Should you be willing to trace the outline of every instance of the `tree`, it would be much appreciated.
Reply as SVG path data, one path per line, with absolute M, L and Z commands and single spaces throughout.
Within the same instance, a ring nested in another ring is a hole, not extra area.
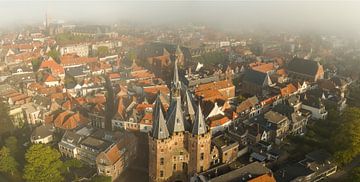
M 62 166 L 61 169 L 62 172 L 65 173 L 69 173 L 72 171 L 69 169 L 76 168 L 81 168 L 83 166 L 82 162 L 76 159 L 72 159 L 65 161 Z
M 70 85 L 68 84 L 72 85 L 76 85 L 77 83 L 76 79 L 72 76 L 68 74 L 65 74 L 64 83 L 65 87 L 66 86 Z
M 37 58 L 38 59 L 33 59 L 31 62 L 34 73 L 35 71 L 36 73 L 39 69 L 41 64 L 41 60 Z
M 63 162 L 59 160 L 61 156 L 59 152 L 49 146 L 46 146 L 42 144 L 33 144 L 27 151 L 25 155 L 26 163 L 24 170 L 24 174 L 23 178 L 28 181 L 31 182 L 48 181 L 59 182 L 64 180 L 60 170 L 63 165 Z
M 341 124 L 337 130 L 336 134 L 335 134 L 333 139 L 334 143 L 335 158 L 337 162 L 341 165 L 349 164 L 353 159 L 360 154 L 360 137 L 359 133 L 360 129 L 360 108 L 353 107 L 349 107 L 344 111 L 340 120 Z
M 348 181 L 356 182 L 360 182 L 360 167 L 357 167 L 353 168 L 350 172 L 350 180 Z
M 60 52 L 55 50 L 55 49 L 51 50 L 47 53 L 48 56 L 52 58 L 57 62 L 59 63 L 60 61 Z
M 111 182 L 111 177 L 109 176 L 102 176 L 98 175 L 94 177 L 91 179 L 91 182 Z
M 100 57 L 104 57 L 109 54 L 109 50 L 108 47 L 104 46 L 99 46 L 97 50 L 97 56 Z
M 9 106 L 0 99 L 0 140 L 2 135 L 5 133 L 12 131 L 14 128 L 14 127 L 11 121 L 9 114 Z
M 10 151 L 9 148 L 5 147 L 3 147 L 0 151 L 0 172 L 9 173 L 12 175 L 17 171 L 18 164 L 14 158 L 14 157 L 10 155 Z
M 5 141 L 5 145 L 10 151 L 13 157 L 14 156 L 18 153 L 19 150 L 18 149 L 18 141 L 16 137 L 15 136 L 12 136 L 8 137 Z

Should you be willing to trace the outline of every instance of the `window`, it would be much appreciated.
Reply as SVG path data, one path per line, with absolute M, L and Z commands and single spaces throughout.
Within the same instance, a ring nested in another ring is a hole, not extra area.
M 200 156 L 200 160 L 204 160 L 204 153 L 201 153 Z
M 164 158 L 160 158 L 160 165 L 164 165 Z
M 160 177 L 163 177 L 164 175 L 163 171 L 161 169 L 160 173 Z
M 203 170 L 203 166 L 200 166 L 200 172 L 203 172 L 204 168 Z
M 176 164 L 173 165 L 173 170 L 176 170 Z

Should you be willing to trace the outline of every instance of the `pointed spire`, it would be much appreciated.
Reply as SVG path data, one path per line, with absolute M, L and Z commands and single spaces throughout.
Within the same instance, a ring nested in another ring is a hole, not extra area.
M 158 94 L 153 111 L 153 119 L 152 136 L 153 137 L 157 139 L 165 139 L 169 137 L 169 133 L 163 113 L 162 104 L 160 99 L 160 95 Z
M 178 68 L 177 63 L 178 65 L 178 61 L 176 58 L 175 63 L 174 69 L 173 84 L 176 85 L 177 85 L 179 81 L 179 77 Z
M 197 111 L 194 124 L 191 133 L 192 131 L 192 134 L 196 135 L 200 135 L 206 133 L 207 131 L 205 122 L 204 117 L 202 113 L 201 107 L 199 102 Z
M 181 106 L 181 98 L 179 97 L 177 97 L 172 101 L 171 106 L 168 111 L 167 125 L 170 133 L 178 132 L 182 132 L 185 131 L 185 121 L 183 116 L 183 112 Z
M 184 53 L 182 51 L 180 45 L 177 45 L 176 52 L 174 53 L 178 56 L 179 56 Z
M 186 92 L 186 114 L 190 115 L 191 116 L 195 116 L 195 112 L 194 103 L 193 99 L 188 90 Z

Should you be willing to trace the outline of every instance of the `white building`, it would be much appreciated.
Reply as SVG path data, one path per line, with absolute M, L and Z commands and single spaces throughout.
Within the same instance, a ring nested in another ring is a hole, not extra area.
M 60 47 L 60 51 L 59 49 L 61 55 L 73 53 L 77 54 L 78 56 L 85 57 L 89 55 L 89 45 L 87 44 L 74 44 L 72 45 L 65 45 Z

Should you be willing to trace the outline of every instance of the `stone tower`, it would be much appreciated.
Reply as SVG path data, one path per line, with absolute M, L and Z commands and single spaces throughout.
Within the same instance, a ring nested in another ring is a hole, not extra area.
M 193 99 L 190 93 L 184 90 L 179 78 L 177 66 L 175 63 L 174 76 L 171 86 L 171 99 L 170 106 L 165 115 L 159 93 L 153 109 L 153 126 L 152 130 L 149 134 L 149 176 L 150 181 L 188 181 L 193 174 L 209 169 L 210 163 L 211 132 L 206 125 L 204 117 L 199 104 L 197 108 L 194 105 Z M 185 95 L 185 100 L 181 97 Z
M 199 103 L 197 110 L 195 120 L 192 129 L 190 134 L 189 132 L 189 138 L 188 147 L 190 155 L 189 165 L 188 172 L 189 175 L 192 175 L 196 173 L 202 172 L 209 169 L 210 168 L 211 158 L 210 154 L 211 150 L 211 145 L 210 147 L 211 139 L 211 133 L 208 128 L 205 122 L 205 120 L 201 110 L 200 104 Z

